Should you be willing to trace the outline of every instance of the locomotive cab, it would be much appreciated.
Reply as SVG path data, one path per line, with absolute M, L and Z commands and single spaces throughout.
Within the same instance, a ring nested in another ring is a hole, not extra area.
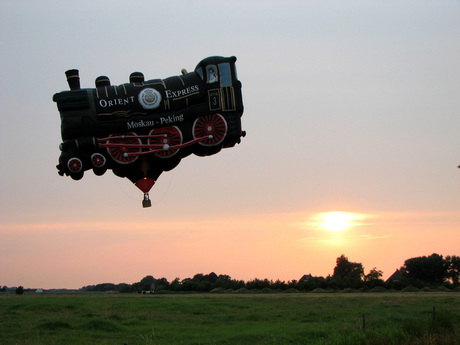
M 231 67 L 229 62 L 224 62 L 226 63 L 221 63 L 217 65 L 213 64 L 206 65 L 205 67 L 198 67 L 196 70 L 201 79 L 206 81 L 206 83 L 211 84 L 215 83 L 220 82 L 220 87 L 232 86 L 232 78 Z M 235 78 L 236 80 L 236 67 L 233 68 Z

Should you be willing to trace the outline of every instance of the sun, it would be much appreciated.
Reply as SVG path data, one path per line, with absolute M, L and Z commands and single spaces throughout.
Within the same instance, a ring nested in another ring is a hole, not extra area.
M 375 217 L 374 215 L 361 213 L 352 212 L 334 211 L 325 212 L 313 213 L 309 218 L 303 225 L 308 229 L 315 229 L 319 230 L 335 232 L 339 232 L 353 228 L 357 226 L 369 225 L 370 223 L 366 222 L 366 220 Z
M 339 212 L 325 212 L 320 215 L 319 225 L 325 230 L 334 231 L 341 231 L 346 229 L 354 225 L 353 221 L 356 217 L 353 213 Z

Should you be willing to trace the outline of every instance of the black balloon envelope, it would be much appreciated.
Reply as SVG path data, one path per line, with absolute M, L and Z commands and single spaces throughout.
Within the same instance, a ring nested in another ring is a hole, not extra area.
M 129 83 L 113 86 L 107 76 L 100 76 L 95 81 L 95 88 L 81 88 L 78 69 L 65 71 L 70 90 L 54 94 L 53 98 L 60 113 L 62 142 L 60 146 L 61 153 L 57 167 L 59 174 L 69 176 L 75 180 L 82 179 L 86 170 L 92 170 L 97 175 L 103 175 L 108 169 L 120 177 L 126 177 L 145 194 L 142 203 L 145 208 L 151 206 L 149 191 L 163 171 L 168 171 L 176 167 L 182 159 L 191 154 L 206 156 L 216 154 L 223 148 L 229 148 L 240 142 L 245 133 L 241 126 L 241 118 L 243 110 L 241 83 L 237 78 L 235 62 L 237 57 L 223 57 L 215 56 L 201 60 L 192 73 L 182 69 L 181 74 L 163 79 L 145 80 L 142 72 L 133 72 L 129 78 Z

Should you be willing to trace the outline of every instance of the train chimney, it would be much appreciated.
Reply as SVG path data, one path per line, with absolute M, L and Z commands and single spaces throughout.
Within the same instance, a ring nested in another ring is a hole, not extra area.
M 132 72 L 129 79 L 130 81 L 130 83 L 143 83 L 144 81 L 144 77 L 143 73 L 139 72 Z
M 96 87 L 100 87 L 109 86 L 111 85 L 110 80 L 107 76 L 100 76 L 96 78 L 95 83 Z
M 73 69 L 65 72 L 67 79 L 68 84 L 71 90 L 79 90 L 80 88 L 80 83 L 79 72 L 77 69 Z

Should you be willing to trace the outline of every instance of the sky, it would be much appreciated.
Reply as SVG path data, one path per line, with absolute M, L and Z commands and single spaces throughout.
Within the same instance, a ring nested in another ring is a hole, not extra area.
M 337 258 L 344 253 L 350 261 L 362 263 L 366 274 L 376 266 L 386 279 L 409 258 L 433 254 L 460 255 L 460 77 L 460 4 L 457 0 L 371 1 L 358 0 L 264 1 L 175 1 L 109 0 L 56 1 L 0 0 L 0 285 L 34 288 L 74 288 L 101 283 L 134 283 L 147 276 L 186 279 L 198 273 L 226 274 L 237 280 L 266 279 L 299 280 L 305 273 L 323 277 L 333 273 Z M 241 122 L 247 134 L 240 144 L 209 157 L 188 156 L 174 170 L 162 174 L 151 191 L 152 208 L 141 208 L 142 193 L 128 180 L 115 177 L 110 171 L 99 177 L 88 171 L 80 182 L 58 175 L 56 167 L 61 142 L 59 113 L 51 96 L 68 88 L 64 71 L 78 68 L 83 88 L 93 87 L 96 76 L 108 75 L 114 85 L 126 83 L 132 71 L 142 71 L 147 80 L 179 75 L 182 68 L 192 71 L 200 60 L 213 55 L 237 57 L 238 76 L 243 86 L 244 113 Z M 343 212 L 335 227 L 326 220 L 331 212 Z

